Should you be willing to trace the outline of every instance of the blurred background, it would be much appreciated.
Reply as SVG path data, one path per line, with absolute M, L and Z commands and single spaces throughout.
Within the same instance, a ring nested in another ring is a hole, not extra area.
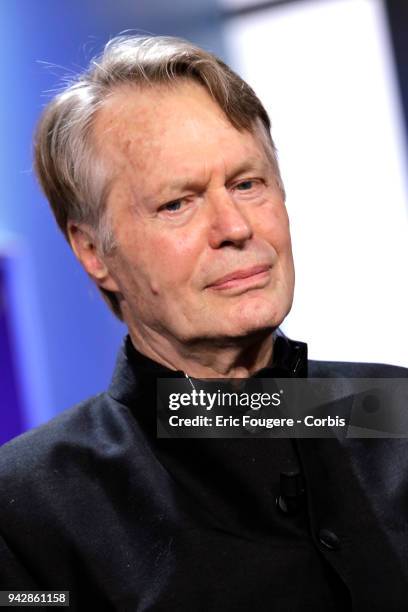
M 293 309 L 283 327 L 288 336 L 308 342 L 311 358 L 368 361 L 408 365 L 408 291 L 407 287 L 408 239 L 407 123 L 408 113 L 408 3 L 404 0 L 295 0 L 256 2 L 252 0 L 78 0 L 62 1 L 3 0 L 0 4 L 2 94 L 0 98 L 1 141 L 0 156 L 0 444 L 107 387 L 125 328 L 114 319 L 65 243 L 36 184 L 32 169 L 32 136 L 36 120 L 64 76 L 80 71 L 111 37 L 123 31 L 183 36 L 222 57 L 251 84 L 269 110 L 287 192 L 297 274 L 297 285 Z

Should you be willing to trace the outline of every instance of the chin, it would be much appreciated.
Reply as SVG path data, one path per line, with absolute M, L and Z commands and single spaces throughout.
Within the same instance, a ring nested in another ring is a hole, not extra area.
M 265 332 L 270 332 L 277 328 L 282 322 L 290 310 L 291 303 L 277 304 L 270 300 L 257 300 L 244 304 L 239 305 L 236 309 L 233 309 L 225 319 L 227 323 L 228 331 L 227 335 L 234 337 L 240 337 Z

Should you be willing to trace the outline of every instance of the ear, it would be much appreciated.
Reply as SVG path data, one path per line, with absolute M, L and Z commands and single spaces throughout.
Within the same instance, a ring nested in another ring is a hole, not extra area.
M 79 224 L 69 221 L 67 230 L 70 244 L 76 256 L 90 277 L 103 289 L 114 292 L 120 292 L 118 287 L 97 247 L 97 243 L 94 229 L 87 224 Z

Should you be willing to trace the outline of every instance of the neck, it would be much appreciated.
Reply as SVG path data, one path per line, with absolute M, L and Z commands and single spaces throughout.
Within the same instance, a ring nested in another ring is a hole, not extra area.
M 154 361 L 162 364 L 170 369 L 182 371 L 194 378 L 245 378 L 249 377 L 259 370 L 271 364 L 273 351 L 273 333 L 270 329 L 255 333 L 244 338 L 194 341 L 184 345 L 151 331 L 147 334 L 140 334 L 140 330 L 136 330 L 129 327 L 129 333 L 135 348 L 140 352 Z

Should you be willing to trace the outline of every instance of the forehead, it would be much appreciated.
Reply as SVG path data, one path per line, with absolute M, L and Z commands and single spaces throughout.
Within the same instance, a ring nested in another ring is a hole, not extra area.
M 241 163 L 246 158 L 265 162 L 266 155 L 261 137 L 256 132 L 240 131 L 233 127 L 221 109 L 202 86 L 192 81 L 185 81 L 172 86 L 154 86 L 141 89 L 135 86 L 125 86 L 112 94 L 98 113 L 94 127 L 97 148 L 117 176 L 127 175 L 141 186 L 159 177 L 164 178 L 168 175 L 174 178 L 174 172 L 185 174 L 207 171 L 216 166 L 225 167 Z

